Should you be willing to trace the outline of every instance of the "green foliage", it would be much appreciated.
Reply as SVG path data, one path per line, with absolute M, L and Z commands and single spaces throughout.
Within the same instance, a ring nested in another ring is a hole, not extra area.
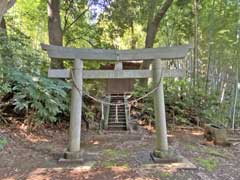
M 8 26 L 7 30 L 9 34 L 13 35 L 14 33 L 8 31 L 12 29 L 17 29 L 29 37 L 31 37 L 33 41 L 30 44 L 35 48 L 37 48 L 41 42 L 43 42 L 47 41 L 48 37 L 47 36 L 47 1 L 43 0 L 18 0 L 14 7 L 9 10 L 5 17 L 6 17 L 6 21 Z
M 216 159 L 212 158 L 204 159 L 206 158 L 202 158 L 198 157 L 200 158 L 195 158 L 196 161 L 203 167 L 207 170 L 207 171 L 212 172 L 218 167 L 219 163 Z
M 229 121 L 228 114 L 228 110 L 229 106 L 226 104 L 221 103 L 219 99 L 219 95 L 217 91 L 210 94 L 206 92 L 203 88 L 195 87 L 197 86 L 192 86 L 191 83 L 186 80 L 182 80 L 173 82 L 172 80 L 169 80 L 169 83 L 171 83 L 171 86 L 167 86 L 166 91 L 166 103 L 173 106 L 173 107 L 177 107 L 177 115 L 183 116 L 183 118 L 187 119 L 191 119 L 191 116 L 196 116 L 200 118 L 203 122 L 207 123 L 211 123 L 227 125 L 228 121 Z
M 70 89 L 70 86 L 66 83 L 62 81 L 58 80 L 51 80 L 47 78 L 43 77 L 34 77 L 28 74 L 18 71 L 15 69 L 5 69 L 4 76 L 5 81 L 6 79 L 6 86 L 9 88 L 6 88 L 8 93 L 13 93 L 14 95 L 12 99 L 16 111 L 33 111 L 35 115 L 35 121 L 48 121 L 55 122 L 58 120 L 56 116 L 60 113 L 68 113 L 69 98 L 66 92 Z
M 32 47 L 32 41 L 31 37 L 28 36 L 17 29 L 13 28 L 11 28 L 8 32 L 12 35 L 9 35 L 6 40 L 6 37 L 2 35 L 2 37 L 0 34 L 0 64 L 2 64 L 6 66 L 7 67 L 15 68 L 23 72 L 25 72 L 34 75 L 39 75 L 44 74 L 47 70 L 49 63 L 49 62 L 46 57 L 47 56 L 44 56 L 43 52 L 39 50 Z
M 177 123 L 184 123 L 189 124 L 192 118 L 199 118 L 205 123 L 210 123 L 221 124 L 225 125 L 229 122 L 228 115 L 228 106 L 221 104 L 219 100 L 219 96 L 217 93 L 207 94 L 204 89 L 192 85 L 187 79 L 175 80 L 171 78 L 167 79 L 167 77 L 164 81 L 164 85 L 165 99 L 166 109 L 169 113 L 169 109 L 173 110 Z M 149 119 L 154 119 L 153 98 L 154 97 L 151 95 L 143 99 L 144 106 L 140 109 L 142 114 L 147 114 Z M 134 91 L 132 94 L 135 98 L 140 97 L 150 91 L 154 87 L 140 86 L 136 84 Z M 220 112 L 217 115 L 216 112 Z
M 229 120 L 229 114 L 233 114 L 234 93 L 232 93 L 233 81 L 236 86 L 234 73 L 238 70 L 239 36 L 239 5 L 238 0 L 228 1 L 223 1 L 203 1 L 199 1 L 198 33 L 199 43 L 199 71 L 198 87 L 192 86 L 189 79 L 176 80 L 170 79 L 165 79 L 165 100 L 168 108 L 174 111 L 177 121 L 186 123 L 190 121 L 192 116 L 198 117 L 207 122 L 226 125 Z M 13 92 L 15 96 L 14 102 L 19 109 L 35 109 L 35 114 L 40 109 L 38 117 L 46 120 L 46 114 L 50 113 L 50 120 L 55 122 L 56 114 L 63 112 L 68 103 L 62 100 L 66 95 L 67 88 L 59 82 L 50 80 L 44 77 L 49 66 L 49 61 L 39 48 L 39 43 L 48 41 L 47 20 L 47 2 L 42 0 L 20 0 L 4 15 L 7 23 L 7 36 L 0 34 L 0 71 L 5 73 L 3 80 L 0 73 L 0 96 Z M 164 1 L 160 0 L 144 0 L 140 1 L 134 0 L 120 0 L 116 1 L 108 0 L 73 0 L 69 1 L 61 1 L 61 20 L 65 46 L 103 48 L 117 48 L 121 49 L 132 48 L 143 48 L 145 44 L 146 32 L 148 24 L 148 20 L 156 14 Z M 194 36 L 194 5 L 191 0 L 175 0 L 160 23 L 154 46 L 168 46 L 192 43 Z M 103 96 L 99 89 L 103 89 L 102 82 L 92 81 L 85 82 L 85 90 L 98 96 Z M 153 120 L 153 106 L 152 95 L 144 100 L 145 106 L 142 107 L 142 113 L 146 114 Z M 133 95 L 138 98 L 152 88 L 137 86 Z M 85 69 L 99 69 L 103 63 L 91 62 L 84 63 Z M 93 119 L 94 113 L 86 106 L 87 117 Z M 207 72 L 207 67 L 211 67 L 207 87 L 205 88 Z M 240 106 L 238 101 L 236 107 L 236 119 L 240 117 L 239 112 Z M 222 93 L 224 84 L 226 85 L 223 101 L 219 100 Z M 11 74 L 3 71 L 6 66 Z M 48 110 L 47 103 L 54 107 Z M 56 108 L 55 103 L 63 104 Z M 32 78 L 37 77 L 37 82 Z M 24 86 L 29 84 L 29 89 Z M 68 63 L 69 68 L 72 63 Z
M 148 118 L 153 119 L 154 119 L 154 113 L 153 98 L 152 94 L 149 96 L 148 96 L 141 101 L 145 104 L 143 105 L 145 106 L 141 107 L 141 113 L 148 116 Z M 143 86 L 138 83 L 136 83 L 134 87 L 134 92 L 133 90 L 132 95 L 135 98 L 143 97 L 142 96 L 150 91 L 151 91 L 152 87 L 152 85 L 148 86 L 147 85 Z
M 5 138 L 1 138 L 0 136 L 0 151 L 3 150 L 3 149 L 7 143 L 7 140 Z
M 69 98 L 67 92 L 71 88 L 68 84 L 62 81 L 58 80 L 53 80 L 49 79 L 44 76 L 46 70 L 46 66 L 48 63 L 40 51 L 32 48 L 31 46 L 32 42 L 30 38 L 16 29 L 12 29 L 12 33 L 17 35 L 11 35 L 5 40 L 3 44 L 0 44 L 0 61 L 1 65 L 0 72 L 1 79 L 0 80 L 1 84 L 0 91 L 0 97 L 2 97 L 6 94 L 13 94 L 13 97 L 8 101 L 15 106 L 15 112 L 23 112 L 27 114 L 30 113 L 34 115 L 33 118 L 34 121 L 42 122 L 47 121 L 55 122 L 58 120 L 57 115 L 61 113 L 66 115 L 68 111 Z M 0 36 L 1 38 L 5 38 L 4 36 Z

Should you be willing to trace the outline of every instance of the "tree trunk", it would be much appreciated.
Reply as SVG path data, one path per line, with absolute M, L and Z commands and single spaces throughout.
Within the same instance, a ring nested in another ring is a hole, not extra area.
M 136 49 L 136 42 L 137 42 L 135 37 L 134 30 L 134 25 L 132 20 L 131 23 L 131 49 Z
M 161 21 L 165 15 L 170 6 L 172 5 L 173 1 L 174 0 L 165 0 L 165 1 L 155 16 L 151 18 L 149 18 L 149 20 L 147 28 L 147 35 L 145 41 L 145 48 L 152 48 L 154 43 L 155 38 L 158 30 L 159 25 Z
M 7 44 L 7 31 L 6 22 L 4 17 L 2 17 L 2 20 L 0 22 L 0 46 L 3 46 L 6 42 Z M 0 56 L 2 55 L 1 53 Z
M 0 22 L 0 48 L 4 49 L 3 48 L 3 47 L 7 42 L 7 38 L 6 23 L 4 18 L 3 16 Z M 3 50 L 1 51 L 0 52 L 0 72 L 2 72 L 2 68 L 4 68 L 3 65 L 6 64 L 6 63 L 3 58 L 4 57 L 4 53 L 5 51 Z M 0 79 L 3 79 L 4 78 L 3 73 L 0 73 Z M 1 84 L 1 80 L 0 82 Z
M 2 17 L 2 20 L 0 22 L 0 26 L 1 30 L 7 31 L 6 30 L 6 22 L 4 17 Z
M 7 31 L 6 22 L 4 17 L 2 17 L 2 20 L 0 22 L 0 46 L 2 46 L 7 43 Z
M 147 35 L 145 41 L 145 48 L 152 48 L 154 43 L 155 38 L 157 34 L 159 25 L 161 21 L 165 15 L 168 9 L 171 5 L 173 2 L 173 0 L 166 0 L 155 16 L 151 18 L 149 18 L 148 22 L 147 31 Z M 149 62 L 144 62 L 142 66 L 142 69 L 148 69 L 150 64 Z
M 0 23 L 2 20 L 3 16 L 16 2 L 16 0 L 8 0 L 10 1 L 6 0 L 1 0 L 0 3 Z
M 210 76 L 214 75 L 213 74 L 211 71 L 213 70 L 212 63 L 212 46 L 214 39 L 214 33 L 215 17 L 215 0 L 213 0 L 211 9 L 213 10 L 211 10 L 210 25 L 208 41 L 208 61 L 207 68 L 206 83 L 205 87 L 206 93 L 209 93 L 209 89 L 208 85 L 209 87 Z
M 194 23 L 194 32 L 195 30 L 194 37 L 194 69 L 193 76 L 194 84 L 195 86 L 198 82 L 198 8 L 199 0 L 195 0 L 194 3 L 194 9 L 195 13 L 194 20 L 195 18 Z
M 159 25 L 161 21 L 164 17 L 167 11 L 172 4 L 173 2 L 173 0 L 165 0 L 163 4 L 158 11 L 155 16 L 150 16 L 148 20 L 147 31 L 147 33 L 145 41 L 145 48 L 151 48 L 153 47 L 155 38 L 158 31 Z M 144 61 L 141 67 L 143 69 L 149 69 L 150 63 L 149 61 Z M 147 79 L 142 79 L 141 82 L 143 84 L 147 83 Z
M 237 106 L 236 108 L 237 105 L 238 93 L 238 82 L 239 84 L 238 79 L 239 73 L 238 75 L 239 71 L 238 73 L 238 66 L 237 68 L 236 77 L 235 92 L 234 102 L 233 109 L 232 124 L 232 128 L 234 131 L 235 125 L 236 112 L 237 110 L 236 111 Z
M 61 27 L 60 10 L 60 0 L 48 0 L 48 24 L 49 42 L 50 44 L 55 45 L 62 46 L 63 42 L 63 36 Z M 51 61 L 51 68 L 63 68 L 63 61 L 61 60 L 52 58 Z

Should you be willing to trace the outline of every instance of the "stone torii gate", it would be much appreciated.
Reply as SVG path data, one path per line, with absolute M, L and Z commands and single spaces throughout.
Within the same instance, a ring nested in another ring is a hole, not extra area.
M 64 156 L 68 159 L 80 159 L 81 126 L 82 104 L 82 94 L 78 92 L 82 91 L 83 79 L 106 79 L 143 78 L 153 78 L 153 82 L 156 87 L 160 81 L 159 87 L 154 94 L 154 106 L 156 130 L 156 150 L 165 154 L 168 150 L 167 130 L 166 123 L 163 83 L 159 78 L 166 77 L 184 77 L 187 71 L 183 69 L 179 70 L 169 70 L 161 68 L 161 60 L 184 59 L 189 51 L 192 49 L 192 45 L 185 45 L 172 47 L 152 48 L 143 49 L 125 50 L 90 49 L 78 48 L 71 48 L 51 45 L 41 44 L 43 50 L 46 50 L 50 58 L 74 60 L 74 66 L 72 71 L 65 69 L 49 69 L 48 76 L 52 78 L 70 78 L 73 74 L 75 83 L 72 87 L 71 101 L 70 122 L 69 147 Z M 85 60 L 110 61 L 120 62 L 125 61 L 143 61 L 147 60 L 152 62 L 152 70 L 145 69 L 141 70 L 83 70 L 83 63 Z

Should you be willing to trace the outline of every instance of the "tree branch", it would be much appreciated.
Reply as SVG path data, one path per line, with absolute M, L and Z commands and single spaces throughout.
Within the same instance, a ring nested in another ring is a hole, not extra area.
M 167 11 L 173 2 L 173 0 L 166 0 L 158 12 L 154 18 L 153 23 L 157 23 L 159 26 L 159 24 L 165 15 Z
M 153 15 L 152 19 L 150 16 L 148 20 L 147 31 L 147 35 L 145 41 L 145 48 L 151 48 L 153 47 L 157 32 L 158 32 L 159 25 L 161 21 L 164 17 L 167 11 L 172 4 L 174 0 L 165 0 L 163 4 L 158 11 L 154 17 Z M 143 69 L 149 69 L 149 67 L 150 63 L 146 61 L 145 63 L 144 61 L 141 67 Z M 144 84 L 148 81 L 146 79 L 142 79 L 141 82 L 141 84 Z
M 9 0 L 11 1 L 5 0 L 1 0 L 0 3 L 0 23 L 1 21 L 3 16 L 16 2 L 16 0 Z
M 67 40 L 66 45 L 64 46 L 68 46 L 70 42 L 73 42 L 77 40 L 81 39 L 85 41 L 89 44 L 94 48 L 98 47 L 95 45 L 89 40 L 83 37 L 77 37 L 75 38 L 74 38 Z
M 81 14 L 76 17 L 78 18 L 75 18 L 68 26 L 67 24 L 64 30 L 63 28 L 63 33 L 64 33 L 73 25 L 89 10 L 89 5 L 88 8 L 84 10 Z
M 155 38 L 157 33 L 158 28 L 161 21 L 165 15 L 167 11 L 173 2 L 173 0 L 165 0 L 165 1 L 156 14 L 152 19 L 152 21 L 150 17 L 150 22 L 148 22 L 147 33 L 147 34 L 145 42 L 145 47 L 148 48 L 152 48 L 154 43 Z
M 73 4 L 73 0 L 70 0 L 69 2 L 69 6 L 67 7 L 65 11 L 64 19 L 63 32 L 64 30 L 65 29 L 68 22 L 69 13 L 70 9 L 71 8 Z
M 7 10 L 11 8 L 16 2 L 16 0 L 11 0 L 8 2 L 7 9 Z

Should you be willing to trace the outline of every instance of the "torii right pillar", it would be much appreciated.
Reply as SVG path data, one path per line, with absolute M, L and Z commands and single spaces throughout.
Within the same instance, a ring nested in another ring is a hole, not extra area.
M 153 80 L 154 86 L 156 86 L 159 84 L 159 88 L 155 91 L 154 96 L 154 107 L 155 117 L 156 137 L 156 146 L 154 150 L 153 155 L 158 158 L 165 158 L 169 157 L 168 141 L 167 136 L 167 127 L 166 122 L 165 105 L 164 98 L 163 81 L 160 79 L 163 77 L 161 77 L 163 69 L 161 66 L 161 60 L 153 60 L 152 64 Z M 161 80 L 160 85 L 159 83 Z

